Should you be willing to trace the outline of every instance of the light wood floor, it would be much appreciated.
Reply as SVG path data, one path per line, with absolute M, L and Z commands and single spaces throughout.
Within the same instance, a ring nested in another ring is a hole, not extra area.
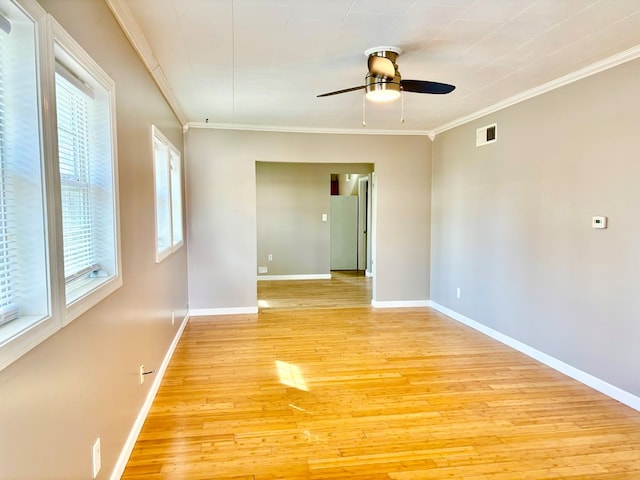
M 366 277 L 362 271 L 331 271 L 332 278 L 325 280 L 300 280 L 290 281 L 276 280 L 258 281 L 258 302 L 260 310 L 278 308 L 317 308 L 340 307 L 370 306 L 372 297 L 372 278 Z
M 640 414 L 430 309 L 376 310 L 370 308 L 265 310 L 256 315 L 192 318 L 178 346 L 124 474 L 124 480 L 190 479 L 243 480 L 305 479 L 398 480 L 427 479 L 509 480 L 520 479 L 640 479 Z

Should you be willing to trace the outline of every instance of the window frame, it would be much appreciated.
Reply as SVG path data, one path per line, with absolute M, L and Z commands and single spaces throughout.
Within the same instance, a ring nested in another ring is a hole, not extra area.
M 34 102 L 37 117 L 34 138 L 39 150 L 40 174 L 40 185 L 43 205 L 42 214 L 42 228 L 43 256 L 38 264 L 44 271 L 44 292 L 38 294 L 46 304 L 48 312 L 29 317 L 21 317 L 6 324 L 15 326 L 0 332 L 0 371 L 4 369 L 114 292 L 123 284 L 121 258 L 116 116 L 115 83 L 109 77 L 36 0 L 0 0 L 9 12 L 18 11 L 33 27 L 35 84 Z M 58 140 L 55 79 L 56 57 L 63 51 L 105 91 L 109 115 L 103 121 L 110 129 L 109 145 L 111 166 L 110 186 L 113 226 L 113 267 L 114 275 L 73 302 L 67 304 L 64 271 L 61 186 L 58 156 Z
M 151 132 L 151 143 L 153 163 L 154 181 L 155 242 L 155 260 L 158 264 L 180 249 L 184 244 L 184 219 L 183 206 L 184 202 L 183 181 L 183 165 L 181 152 L 160 130 L 156 125 L 152 125 Z M 159 213 L 160 207 L 158 187 L 158 176 L 160 172 L 158 165 L 160 159 L 156 158 L 156 153 L 155 142 L 158 141 L 166 147 L 167 156 L 163 159 L 165 164 L 162 171 L 166 173 L 167 178 L 165 180 L 168 186 L 168 193 L 167 191 L 169 224 L 168 231 L 169 237 L 168 246 L 161 248 L 161 235 L 159 235 Z M 179 175 L 177 184 L 178 194 L 175 195 L 176 187 L 174 178 L 172 174 L 172 163 L 174 154 L 177 158 Z M 176 209 L 174 209 L 174 199 L 180 198 L 179 210 L 180 214 L 178 219 L 175 218 Z M 180 234 L 180 239 L 175 242 L 176 226 L 177 224 Z
M 55 199 L 52 189 L 55 180 L 46 160 L 52 158 L 53 151 L 52 146 L 53 131 L 51 125 L 45 121 L 45 105 L 50 104 L 51 81 L 48 75 L 48 56 L 41 53 L 48 50 L 48 29 L 47 14 L 35 0 L 7 0 L 14 6 L 33 24 L 34 36 L 36 79 L 36 107 L 38 115 L 38 146 L 40 154 L 40 167 L 43 207 L 43 220 L 44 233 L 43 237 L 45 258 L 43 267 L 45 268 L 48 314 L 32 323 L 25 321 L 26 325 L 20 325 L 21 319 L 13 320 L 15 333 L 9 333 L 6 338 L 0 339 L 0 372 L 60 329 L 60 324 L 58 315 L 60 302 L 53 276 L 56 269 L 55 251 L 56 247 L 55 228 L 53 228 L 55 217 L 51 206 Z
M 49 42 L 50 48 L 49 73 L 54 85 L 51 119 L 55 126 L 55 165 L 53 169 L 57 176 L 56 188 L 57 192 L 56 207 L 60 211 L 58 225 L 60 244 L 59 251 L 63 251 L 62 233 L 61 192 L 58 157 L 57 116 L 57 105 L 55 93 L 55 71 L 57 62 L 61 63 L 84 82 L 104 91 L 107 103 L 110 144 L 109 152 L 111 167 L 110 189 L 112 193 L 111 206 L 113 217 L 113 274 L 105 279 L 99 277 L 89 280 L 70 301 L 67 297 L 63 258 L 58 266 L 57 282 L 61 287 L 65 300 L 64 304 L 63 325 L 66 325 L 120 288 L 123 284 L 121 260 L 119 198 L 115 89 L 115 83 L 89 55 L 51 15 L 48 15 L 50 36 Z

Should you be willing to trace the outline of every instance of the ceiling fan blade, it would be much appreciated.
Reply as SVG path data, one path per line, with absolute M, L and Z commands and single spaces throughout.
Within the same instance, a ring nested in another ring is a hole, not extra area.
M 391 79 L 395 77 L 396 70 L 393 62 L 388 58 L 380 56 L 374 55 L 370 55 L 368 58 L 368 67 L 370 75 L 380 76 Z
M 455 89 L 454 85 L 436 82 L 416 80 L 401 80 L 400 84 L 403 90 L 409 92 L 421 93 L 436 94 L 447 94 L 451 92 Z
M 318 99 L 320 97 L 325 97 L 349 92 L 364 89 L 367 87 L 364 85 L 360 86 L 359 86 L 341 90 L 326 93 L 318 95 L 317 94 Z

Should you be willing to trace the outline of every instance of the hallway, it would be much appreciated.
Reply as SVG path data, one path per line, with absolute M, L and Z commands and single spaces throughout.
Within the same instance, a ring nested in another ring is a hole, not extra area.
M 347 307 L 366 307 L 371 306 L 373 278 L 365 277 L 363 271 L 331 271 L 331 280 L 270 280 L 258 281 L 258 305 L 260 310 L 270 309 L 297 308 L 324 308 Z

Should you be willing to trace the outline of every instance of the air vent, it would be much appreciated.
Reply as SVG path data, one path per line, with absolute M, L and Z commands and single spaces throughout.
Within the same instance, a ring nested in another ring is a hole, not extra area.
M 493 143 L 497 142 L 497 124 L 496 123 L 476 129 L 476 146 L 482 146 Z

